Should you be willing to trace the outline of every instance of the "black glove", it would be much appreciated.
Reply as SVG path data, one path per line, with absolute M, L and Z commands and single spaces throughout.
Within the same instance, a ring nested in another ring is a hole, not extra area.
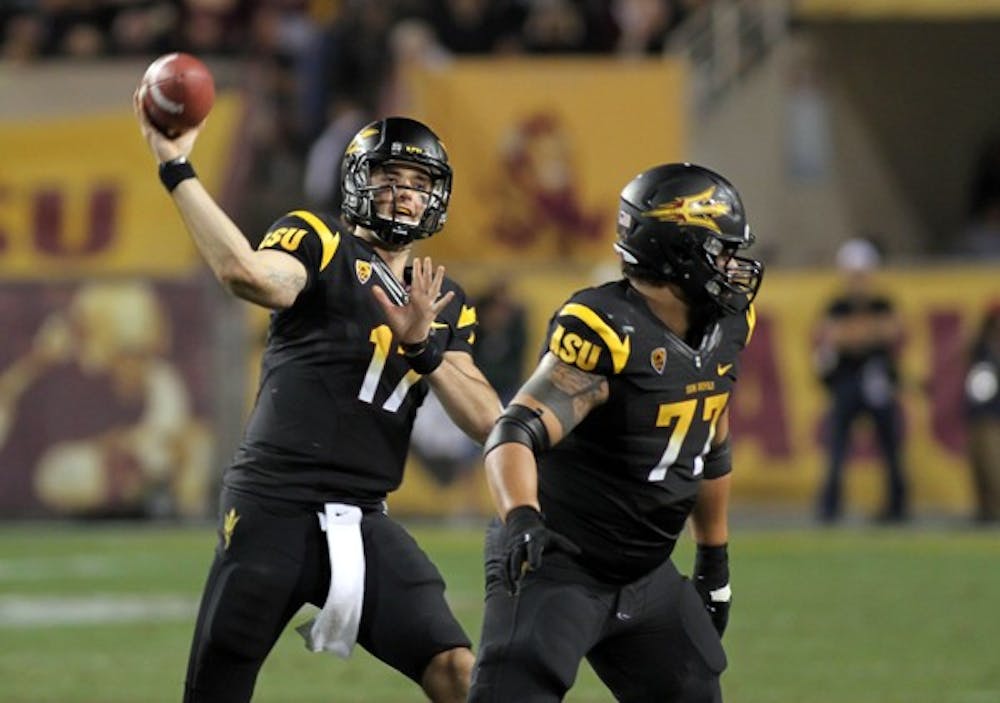
M 693 582 L 721 638 L 727 626 L 732 597 L 729 582 L 727 545 L 713 546 L 697 545 Z
M 505 567 L 502 572 L 505 586 L 510 595 L 516 594 L 525 571 L 538 569 L 541 565 L 543 552 L 547 551 L 560 550 L 573 555 L 581 553 L 579 547 L 566 537 L 547 528 L 544 523 L 541 513 L 532 506 L 523 505 L 514 508 L 508 512 L 504 525 L 504 559 Z

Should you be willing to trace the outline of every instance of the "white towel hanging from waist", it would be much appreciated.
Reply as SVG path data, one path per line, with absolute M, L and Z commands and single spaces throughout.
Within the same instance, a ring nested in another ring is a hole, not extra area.
M 313 652 L 327 651 L 343 658 L 349 658 L 356 643 L 364 599 L 365 559 L 360 526 L 363 512 L 356 506 L 337 503 L 327 503 L 324 507 L 324 513 L 318 514 L 322 530 L 326 532 L 330 561 L 331 578 L 327 598 L 322 608 L 315 618 L 296 628 L 306 641 L 306 647 Z

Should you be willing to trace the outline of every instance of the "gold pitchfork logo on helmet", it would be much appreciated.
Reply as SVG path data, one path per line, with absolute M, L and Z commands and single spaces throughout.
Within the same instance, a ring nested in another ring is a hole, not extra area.
M 715 220 L 720 217 L 730 215 L 731 211 L 729 203 L 713 200 L 716 187 L 714 185 L 701 192 L 690 196 L 684 196 L 678 197 L 665 204 L 643 213 L 644 216 L 655 218 L 661 221 L 706 228 L 716 233 L 722 232 Z

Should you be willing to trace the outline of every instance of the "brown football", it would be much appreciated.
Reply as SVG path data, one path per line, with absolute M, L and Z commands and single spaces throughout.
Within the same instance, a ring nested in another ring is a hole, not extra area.
M 172 53 L 161 56 L 151 63 L 142 78 L 143 94 L 143 108 L 151 123 L 162 133 L 173 138 L 198 125 L 205 119 L 212 107 L 215 95 L 214 81 L 211 73 L 205 64 L 194 56 L 184 53 Z

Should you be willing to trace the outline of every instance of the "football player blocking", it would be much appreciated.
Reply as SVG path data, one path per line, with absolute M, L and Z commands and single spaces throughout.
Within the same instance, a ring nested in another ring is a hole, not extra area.
M 728 404 L 739 370 L 739 355 L 754 331 L 753 303 L 762 278 L 762 263 L 737 254 L 753 242 L 739 195 L 726 178 L 692 164 L 666 164 L 643 172 L 622 189 L 615 248 L 623 261 L 623 279 L 577 292 L 550 319 L 546 353 L 497 423 L 484 448 L 488 484 L 500 517 L 486 532 L 486 611 L 470 697 L 473 703 L 547 702 L 563 700 L 584 656 L 618 701 L 637 703 L 715 703 L 721 700 L 720 674 L 727 664 L 721 641 L 730 609 L 727 508 L 731 467 Z M 669 556 L 689 517 L 697 547 L 692 581 L 681 576 Z
M 426 125 L 404 118 L 385 118 L 362 129 L 347 148 L 343 163 L 343 212 L 351 228 L 319 213 L 296 209 L 276 221 L 256 249 L 202 187 L 189 160 L 200 126 L 171 139 L 152 128 L 137 91 L 133 101 L 140 128 L 158 162 L 160 176 L 194 242 L 219 281 L 237 297 L 273 309 L 257 400 L 234 459 L 224 473 L 219 506 L 219 539 L 197 617 L 184 688 L 185 703 L 250 701 L 259 669 L 287 623 L 305 602 L 322 608 L 314 621 L 300 628 L 309 649 L 348 656 L 356 643 L 416 682 L 433 702 L 465 702 L 473 659 L 470 641 L 445 602 L 442 576 L 409 534 L 386 514 L 384 498 L 401 483 L 411 429 L 418 407 L 431 388 L 457 425 L 478 441 L 484 441 L 501 410 L 496 394 L 472 361 L 471 344 L 477 320 L 461 288 L 426 258 L 410 259 L 413 242 L 437 233 L 445 222 L 452 177 L 444 147 Z

